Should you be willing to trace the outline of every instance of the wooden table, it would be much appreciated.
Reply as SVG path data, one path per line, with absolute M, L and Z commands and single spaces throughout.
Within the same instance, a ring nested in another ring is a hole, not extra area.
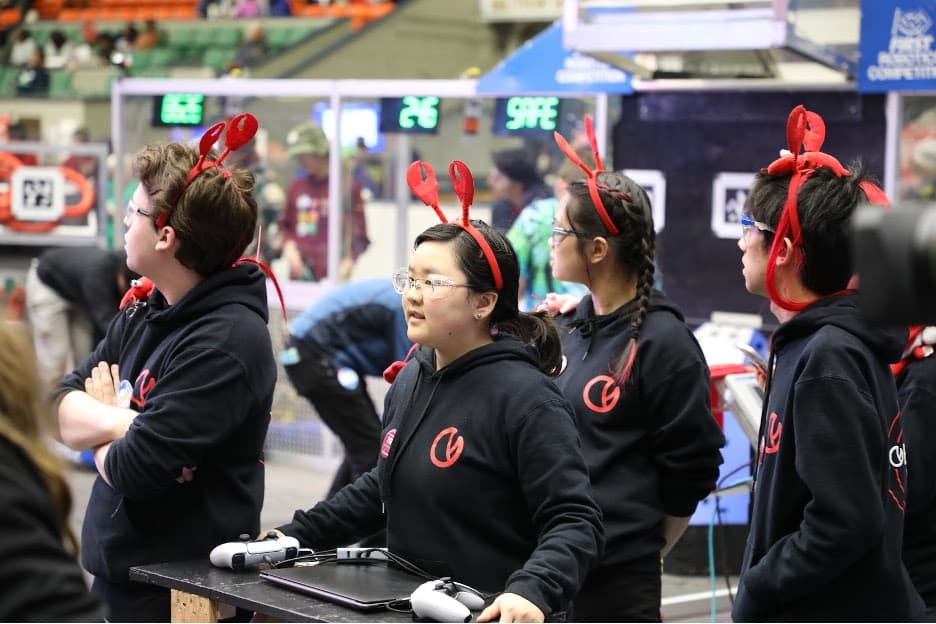
M 217 622 L 223 605 L 230 605 L 290 622 L 413 622 L 412 614 L 383 610 L 365 612 L 346 607 L 281 587 L 260 579 L 256 570 L 238 572 L 215 568 L 206 559 L 139 566 L 130 569 L 130 580 L 166 587 L 171 590 L 171 622 Z

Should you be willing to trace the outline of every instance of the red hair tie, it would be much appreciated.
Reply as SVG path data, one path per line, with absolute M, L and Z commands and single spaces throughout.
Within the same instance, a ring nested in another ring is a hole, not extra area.
M 597 141 L 591 117 L 587 114 L 584 120 L 586 133 L 596 164 L 595 170 L 590 168 L 581 160 L 572 147 L 558 131 L 554 131 L 554 137 L 559 147 L 569 160 L 578 166 L 585 172 L 587 187 L 595 209 L 609 233 L 613 236 L 619 235 L 620 230 L 613 222 L 600 197 L 599 188 L 607 190 L 608 186 L 597 183 L 597 175 L 605 170 L 598 150 Z
M 826 126 L 820 115 L 807 109 L 802 105 L 798 105 L 791 112 L 787 120 L 786 133 L 788 150 L 781 152 L 782 156 L 761 171 L 774 175 L 791 175 L 787 198 L 783 207 L 769 255 L 766 273 L 766 286 L 770 299 L 779 306 L 789 311 L 801 311 L 813 301 L 792 301 L 784 298 L 777 289 L 775 277 L 776 259 L 786 237 L 790 239 L 798 263 L 802 263 L 802 253 L 799 247 L 802 241 L 802 233 L 798 211 L 798 191 L 816 170 L 822 168 L 830 169 L 838 178 L 851 174 L 835 157 L 820 151 L 826 135 Z M 883 191 L 876 184 L 866 181 L 858 184 L 871 203 L 888 207 L 889 203 Z
M 470 223 L 469 211 L 474 195 L 474 181 L 469 167 L 461 161 L 455 160 L 450 163 L 449 172 L 455 193 L 459 197 L 462 208 L 462 221 L 453 223 L 466 231 L 479 245 L 488 263 L 496 290 L 503 290 L 503 278 L 495 255 L 492 248 L 481 232 Z M 429 163 L 422 161 L 414 161 L 407 169 L 407 183 L 414 194 L 426 205 L 433 208 L 442 223 L 449 223 L 438 204 L 438 184 L 434 170 Z

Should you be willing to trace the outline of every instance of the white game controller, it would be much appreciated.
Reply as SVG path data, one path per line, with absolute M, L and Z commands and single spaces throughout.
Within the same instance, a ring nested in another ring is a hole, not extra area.
M 413 611 L 416 616 L 438 622 L 469 622 L 472 618 L 470 610 L 480 610 L 484 605 L 484 598 L 473 589 L 465 585 L 446 579 L 440 579 L 423 583 L 410 595 L 410 600 Z
M 217 567 L 222 567 L 238 570 L 257 566 L 263 563 L 273 563 L 297 557 L 300 546 L 298 540 L 289 536 L 278 537 L 276 533 L 271 532 L 262 540 L 250 541 L 249 536 L 245 534 L 241 536 L 241 541 L 224 543 L 217 546 L 210 552 L 210 562 Z

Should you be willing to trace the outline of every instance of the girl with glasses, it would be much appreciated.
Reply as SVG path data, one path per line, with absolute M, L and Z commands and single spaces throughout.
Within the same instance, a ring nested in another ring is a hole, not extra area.
M 504 235 L 478 220 L 435 225 L 417 236 L 410 265 L 393 276 L 397 290 L 401 292 L 409 339 L 421 345 L 393 383 L 386 398 L 383 435 L 378 467 L 309 511 L 296 511 L 293 522 L 279 529 L 317 550 L 348 544 L 385 527 L 389 549 L 434 575 L 445 576 L 497 596 L 476 621 L 543 621 L 546 615 L 559 616 L 567 607 L 603 546 L 600 514 L 592 495 L 571 408 L 547 376 L 558 370 L 561 362 L 560 344 L 554 324 L 543 316 L 518 312 L 518 262 Z
M 683 533 L 696 506 L 715 486 L 724 438 L 711 413 L 708 365 L 679 309 L 661 293 L 653 289 L 655 236 L 649 198 L 643 189 L 624 174 L 587 171 L 590 180 L 573 183 L 557 210 L 552 241 L 553 277 L 586 285 L 590 291 L 572 312 L 558 316 L 565 366 L 555 381 L 575 409 L 595 497 L 602 509 L 607 545 L 604 556 L 589 575 L 579 595 L 573 600 L 572 619 L 576 621 L 660 621 L 661 560 Z

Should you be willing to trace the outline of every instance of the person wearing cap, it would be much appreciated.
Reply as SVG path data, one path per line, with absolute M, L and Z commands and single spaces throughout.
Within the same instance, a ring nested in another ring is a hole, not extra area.
M 203 140 L 198 148 L 177 142 L 147 145 L 133 160 L 133 176 L 140 182 L 127 206 L 125 244 L 128 267 L 150 279 L 138 281 L 125 298 L 123 312 L 114 318 L 98 348 L 59 384 L 57 410 L 63 441 L 75 450 L 92 449 L 98 474 L 87 505 L 82 534 L 82 564 L 93 576 L 92 590 L 106 599 L 110 621 L 170 621 L 170 590 L 129 580 L 130 566 L 205 558 L 216 545 L 258 532 L 265 487 L 262 449 L 268 428 L 276 378 L 276 367 L 268 326 L 266 278 L 256 263 L 237 261 L 255 235 L 258 214 L 253 175 L 247 170 L 222 164 L 209 153 L 210 142 Z M 250 137 L 250 116 L 240 115 L 230 122 L 224 142 L 242 146 Z
M 497 229 L 506 232 L 523 209 L 534 201 L 552 196 L 552 192 L 537 171 L 534 155 L 525 148 L 502 150 L 493 154 L 494 166 L 488 177 L 488 184 L 494 198 L 492 205 L 491 225 Z
M 304 174 L 292 181 L 287 190 L 286 204 L 280 222 L 280 228 L 283 241 L 283 257 L 288 261 L 290 279 L 321 280 L 327 276 L 327 263 L 328 229 L 330 205 L 329 190 L 329 141 L 321 127 L 312 122 L 303 122 L 289 132 L 286 139 L 288 157 L 297 161 Z M 339 277 L 344 280 L 349 278 L 355 261 L 369 246 L 363 200 L 359 183 L 352 181 L 339 202 L 343 218 L 342 227 L 343 241 Z

